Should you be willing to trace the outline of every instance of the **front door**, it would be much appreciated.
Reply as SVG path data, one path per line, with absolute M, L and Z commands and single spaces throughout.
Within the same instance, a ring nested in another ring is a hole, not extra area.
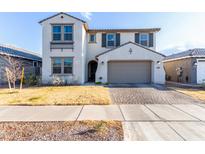
M 88 65 L 88 81 L 91 82 L 95 82 L 95 76 L 97 68 L 97 62 L 95 61 L 90 61 Z

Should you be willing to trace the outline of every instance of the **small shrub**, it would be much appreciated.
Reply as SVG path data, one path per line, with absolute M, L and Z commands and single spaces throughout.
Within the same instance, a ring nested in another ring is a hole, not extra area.
M 30 86 L 34 86 L 39 84 L 39 78 L 38 77 L 31 74 L 28 78 L 27 81 L 28 85 Z
M 103 84 L 105 85 L 109 85 L 109 83 L 107 82 L 105 83 Z
M 53 76 L 52 80 L 52 84 L 56 86 L 59 86 L 64 84 L 64 82 L 61 78 L 57 76 Z
M 203 79 L 202 82 L 201 86 L 204 88 L 205 88 L 205 79 Z
M 103 83 L 101 82 L 95 82 L 95 84 L 99 85 Z

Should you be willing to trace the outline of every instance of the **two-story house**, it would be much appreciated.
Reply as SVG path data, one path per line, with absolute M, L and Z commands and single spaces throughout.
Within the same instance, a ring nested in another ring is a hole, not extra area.
M 165 72 L 163 66 L 162 61 L 165 56 L 160 53 L 156 52 L 156 33 L 160 31 L 160 28 L 140 29 L 89 29 L 88 24 L 82 20 L 65 13 L 58 13 L 39 22 L 42 26 L 42 35 L 43 39 L 42 54 L 43 58 L 42 59 L 43 63 L 42 70 L 42 80 L 44 84 L 52 83 L 53 78 L 58 77 L 68 83 L 77 83 L 82 84 L 89 81 L 107 83 L 155 83 L 164 84 L 165 80 Z

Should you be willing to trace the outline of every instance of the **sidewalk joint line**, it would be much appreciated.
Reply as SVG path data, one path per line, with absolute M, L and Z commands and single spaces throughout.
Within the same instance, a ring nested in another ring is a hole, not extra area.
M 145 104 L 144 105 L 145 107 L 155 115 L 161 120 L 166 120 L 161 117 L 156 113 L 152 110 Z
M 173 105 L 171 105 L 172 107 L 177 109 L 177 110 L 181 111 L 186 114 L 200 121 L 202 121 L 202 120 L 194 116 L 189 113 L 184 111 L 177 107 Z
M 167 122 L 165 122 L 168 126 L 170 129 L 171 129 L 180 137 L 185 141 L 187 140 L 179 133 Z
M 119 104 L 118 107 L 124 120 L 125 121 L 126 121 L 125 117 Z
M 81 114 L 84 107 L 84 105 L 83 105 L 76 119 L 77 122 Z

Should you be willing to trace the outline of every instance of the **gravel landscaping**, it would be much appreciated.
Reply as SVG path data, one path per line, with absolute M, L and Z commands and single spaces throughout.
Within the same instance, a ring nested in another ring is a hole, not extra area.
M 123 131 L 121 122 L 117 121 L 67 121 L 61 122 L 0 122 L 0 140 L 3 141 L 119 141 L 123 140 Z

